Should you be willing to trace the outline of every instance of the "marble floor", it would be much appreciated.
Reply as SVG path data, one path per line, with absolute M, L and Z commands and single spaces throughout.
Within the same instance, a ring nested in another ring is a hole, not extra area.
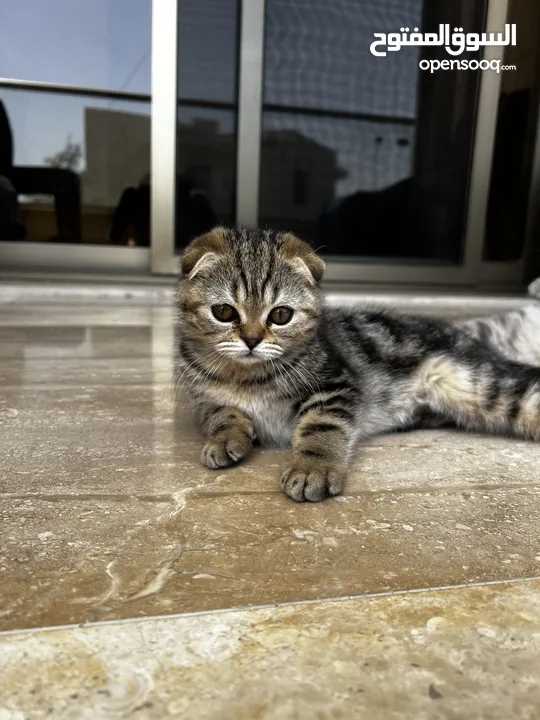
M 296 505 L 279 492 L 277 482 L 284 454 L 257 450 L 242 467 L 214 473 L 199 466 L 200 440 L 184 396 L 174 406 L 171 359 L 172 315 L 166 304 L 90 301 L 53 304 L 39 301 L 37 294 L 29 305 L 14 297 L 0 308 L 0 720 L 39 718 L 280 718 L 540 718 L 540 451 L 536 444 L 443 431 L 418 432 L 377 438 L 360 452 L 344 496 L 316 505 Z M 451 316 L 470 311 L 471 304 L 451 302 L 421 310 Z

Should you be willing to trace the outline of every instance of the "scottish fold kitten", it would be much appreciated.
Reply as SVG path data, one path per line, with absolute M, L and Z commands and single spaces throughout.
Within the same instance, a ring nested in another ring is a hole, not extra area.
M 280 479 L 281 489 L 296 501 L 318 501 L 341 492 L 358 443 L 377 434 L 414 427 L 422 417 L 454 424 L 466 429 L 540 440 L 540 369 L 532 365 L 538 358 L 539 312 L 535 307 L 513 318 L 470 321 L 457 326 L 435 319 L 405 315 L 374 307 L 338 308 L 325 306 L 320 287 L 325 265 L 309 246 L 290 233 L 217 228 L 192 242 L 183 254 L 178 292 L 178 332 L 175 381 L 190 393 L 206 441 L 201 454 L 202 464 L 215 470 L 236 464 L 247 455 L 256 440 L 267 446 L 292 449 Z M 526 342 L 531 334 L 535 343 Z

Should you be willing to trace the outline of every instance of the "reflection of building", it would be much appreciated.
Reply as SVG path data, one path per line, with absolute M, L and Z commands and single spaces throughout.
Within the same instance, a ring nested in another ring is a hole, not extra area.
M 271 222 L 274 217 L 282 222 L 291 219 L 302 222 L 317 218 L 321 210 L 334 199 L 336 182 L 347 174 L 337 166 L 336 152 L 328 147 L 293 130 L 270 130 L 263 133 L 261 162 L 265 172 L 261 175 L 261 206 L 264 210 L 265 222 Z
M 334 198 L 336 182 L 346 174 L 338 167 L 335 151 L 297 131 L 289 130 L 267 130 L 262 135 L 262 160 L 265 171 L 261 178 L 261 204 L 267 221 L 273 218 L 293 218 L 297 221 L 313 219 Z M 114 207 L 126 186 L 136 185 L 149 168 L 150 116 L 100 109 L 88 108 L 85 112 L 85 144 L 86 170 L 83 176 L 83 193 L 85 206 Z M 235 134 L 222 131 L 218 120 L 195 118 L 192 122 L 178 124 L 178 172 L 187 176 L 195 187 L 207 195 L 217 216 L 221 218 L 234 218 L 236 149 Z
M 335 151 L 295 131 L 266 131 L 262 137 L 262 161 L 265 171 L 261 178 L 261 205 L 265 210 L 265 218 L 281 218 L 310 219 L 318 214 L 323 207 L 334 198 L 336 180 L 344 176 L 344 172 L 337 167 Z M 219 122 L 207 119 L 195 119 L 192 123 L 178 125 L 178 150 L 179 172 L 187 175 L 197 188 L 206 193 L 211 200 L 214 211 L 220 217 L 234 216 L 234 203 L 235 185 L 234 178 L 236 145 L 234 135 L 220 132 Z
M 84 205 L 96 206 L 115 207 L 124 189 L 128 186 L 137 185 L 141 179 L 150 169 L 150 116 L 105 109 L 86 108 L 84 121 L 86 169 L 82 176 Z
M 177 145 L 178 173 L 186 175 L 196 188 L 207 196 L 216 215 L 220 218 L 233 218 L 235 214 L 235 190 L 236 144 L 235 136 L 228 132 L 221 132 L 219 121 L 205 118 L 194 118 L 192 123 L 178 123 Z

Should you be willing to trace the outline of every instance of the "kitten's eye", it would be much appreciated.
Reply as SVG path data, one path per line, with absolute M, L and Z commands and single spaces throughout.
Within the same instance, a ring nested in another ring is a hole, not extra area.
M 238 314 L 235 308 L 230 305 L 226 304 L 212 306 L 211 310 L 213 314 L 216 319 L 222 322 L 232 322 L 238 318 Z
M 273 309 L 270 313 L 268 317 L 268 321 L 274 324 L 279 325 L 284 325 L 288 323 L 292 318 L 293 314 L 293 309 L 288 307 L 282 306 Z

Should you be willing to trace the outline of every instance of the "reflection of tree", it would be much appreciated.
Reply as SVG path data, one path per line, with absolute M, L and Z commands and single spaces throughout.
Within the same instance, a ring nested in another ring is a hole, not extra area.
M 44 159 L 44 164 L 51 167 L 67 169 L 74 171 L 78 171 L 80 162 L 82 157 L 82 151 L 81 144 L 72 142 L 70 134 L 63 149 Z

